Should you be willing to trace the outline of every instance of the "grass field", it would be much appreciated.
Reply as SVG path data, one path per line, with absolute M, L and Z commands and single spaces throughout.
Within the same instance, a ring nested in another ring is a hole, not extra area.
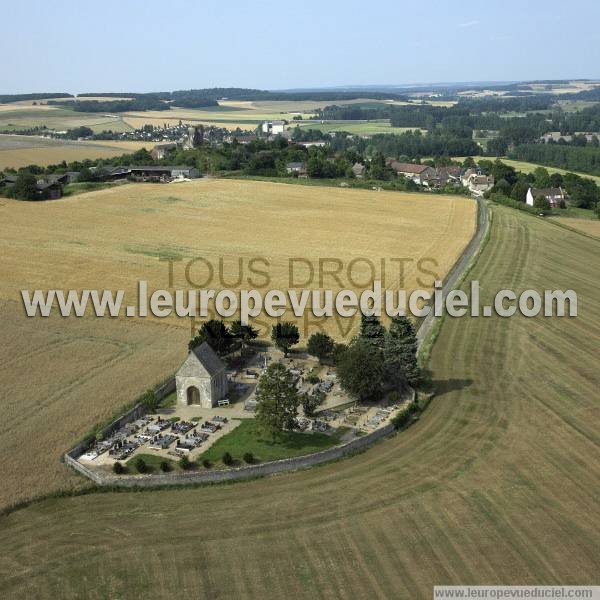
M 587 234 L 600 238 L 600 220 L 587 218 L 556 217 L 552 217 L 552 219 L 567 226 L 572 227 Z
M 118 132 L 131 130 L 132 128 L 124 122 L 121 116 L 117 114 L 113 115 L 77 112 L 64 108 L 45 106 L 34 106 L 6 104 L 0 106 L 0 130 L 16 130 L 25 129 L 37 126 L 46 126 L 47 128 L 61 131 L 81 126 L 89 127 L 95 132 L 110 130 Z
M 430 360 L 438 394 L 420 421 L 407 431 L 349 459 L 302 472 L 232 485 L 139 493 L 114 493 L 44 501 L 1 518 L 0 592 L 10 598 L 160 598 L 181 595 L 197 598 L 340 598 L 430 598 L 433 584 L 596 584 L 599 570 L 600 518 L 596 489 L 600 486 L 597 347 L 600 342 L 600 283 L 596 275 L 599 242 L 517 211 L 494 206 L 490 239 L 470 277 L 481 282 L 484 303 L 500 288 L 574 288 L 579 296 L 579 318 L 446 319 Z
M 0 135 L 0 170 L 8 168 L 18 168 L 34 164 L 41 166 L 60 163 L 64 160 L 68 162 L 87 159 L 109 158 L 127 153 L 131 153 L 144 147 L 150 149 L 153 145 L 146 142 L 128 141 L 77 141 L 52 139 L 33 136 L 9 135 Z
M 251 257 L 266 257 L 270 263 L 271 288 L 288 289 L 288 257 L 305 257 L 316 263 L 319 257 L 338 257 L 346 262 L 361 255 L 378 262 L 380 258 L 437 257 L 441 275 L 451 266 L 474 230 L 475 204 L 466 198 L 297 186 L 271 183 L 205 179 L 192 182 L 159 185 L 130 184 L 44 203 L 31 203 L 0 199 L 2 230 L 0 236 L 0 335 L 5 342 L 0 350 L 0 379 L 3 383 L 2 410 L 4 427 L 0 442 L 4 460 L 0 462 L 0 506 L 83 482 L 58 462 L 60 455 L 97 423 L 101 423 L 152 385 L 173 373 L 185 357 L 192 324 L 188 318 L 150 319 L 26 318 L 21 304 L 20 289 L 123 289 L 132 301 L 137 297 L 137 280 L 147 279 L 150 289 L 169 289 L 168 264 L 158 259 L 170 256 L 210 259 L 216 277 L 210 287 L 234 287 L 239 274 L 238 259 L 242 259 L 243 278 L 252 277 L 248 262 Z M 183 263 L 175 263 L 173 287 L 188 289 Z M 206 270 L 198 263 L 189 270 L 194 283 L 206 278 Z M 414 263 L 406 268 L 407 288 L 416 287 Z M 222 256 L 225 286 L 219 283 L 219 260 Z M 342 323 L 344 332 L 359 323 L 356 319 Z M 388 281 L 394 284 L 394 265 L 388 264 Z M 331 334 L 342 336 L 336 322 L 329 324 Z M 365 280 L 365 272 L 357 267 L 354 278 Z M 267 322 L 260 326 L 264 335 L 270 334 Z
M 324 133 L 328 133 L 340 131 L 345 131 L 357 135 L 371 135 L 381 133 L 385 133 L 400 134 L 404 132 L 414 130 L 419 128 L 392 127 L 389 122 L 360 122 L 356 123 L 350 122 L 326 122 L 323 123 L 319 122 L 299 122 L 298 124 L 302 128 L 319 130 Z
M 305 455 L 323 450 L 339 443 L 339 439 L 335 436 L 318 433 L 285 432 L 275 442 L 264 435 L 255 419 L 245 419 L 231 432 L 219 439 L 205 452 L 198 459 L 199 464 L 206 459 L 219 464 L 224 453 L 228 451 L 235 460 L 241 463 L 244 453 L 249 452 L 253 454 L 256 461 L 266 461 Z
M 298 114 L 306 118 L 313 116 L 315 110 L 333 104 L 356 104 L 372 106 L 380 106 L 386 104 L 407 104 L 403 102 L 393 102 L 363 99 L 356 99 L 342 102 L 284 101 L 220 101 L 219 106 L 194 109 L 174 107 L 167 111 L 147 111 L 110 114 L 76 112 L 67 108 L 44 105 L 32 106 L 31 101 L 0 105 L 0 129 L 17 130 L 44 125 L 52 129 L 63 130 L 83 125 L 90 127 L 97 133 L 104 130 L 125 131 L 142 127 L 147 124 L 158 126 L 178 124 L 180 120 L 187 123 L 211 125 L 232 130 L 237 128 L 253 132 L 262 121 L 285 119 L 293 125 L 293 117 Z M 355 133 L 396 133 L 404 128 L 391 128 L 387 125 L 373 123 L 366 129 L 358 124 L 350 124 L 345 130 Z M 330 131 L 337 131 L 336 124 L 332 124 Z
M 528 162 L 520 161 L 499 157 L 502 162 L 514 168 L 518 171 L 521 171 L 525 173 L 532 173 L 536 168 L 541 167 L 545 168 L 550 174 L 555 173 L 560 173 L 564 175 L 568 172 L 572 172 L 582 177 L 592 179 L 600 186 L 600 177 L 591 175 L 585 173 L 570 171 L 563 169 Z M 483 157 L 473 157 L 476 162 L 483 160 L 497 160 L 492 157 Z M 456 157 L 452 160 L 460 161 L 464 161 L 465 157 Z

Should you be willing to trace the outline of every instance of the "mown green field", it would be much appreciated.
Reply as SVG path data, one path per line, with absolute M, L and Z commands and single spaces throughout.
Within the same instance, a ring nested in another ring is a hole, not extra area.
M 498 157 L 502 162 L 514 168 L 518 171 L 529 173 L 533 172 L 536 168 L 541 167 L 545 168 L 550 174 L 555 173 L 565 174 L 569 172 L 572 172 L 582 177 L 592 179 L 600 186 L 600 177 L 591 175 L 585 173 L 577 172 L 539 164 L 509 159 L 502 157 Z M 473 159 L 477 162 L 481 160 L 496 160 L 496 158 L 490 157 L 477 156 Z M 452 160 L 460 161 L 464 161 L 465 157 L 456 157 Z
M 271 439 L 262 432 L 256 420 L 251 418 L 243 420 L 233 431 L 219 439 L 208 449 L 201 454 L 197 462 L 201 463 L 205 459 L 215 463 L 220 462 L 226 451 L 240 464 L 246 452 L 252 453 L 256 461 L 261 461 L 275 460 L 314 453 L 339 444 L 338 436 L 316 433 L 285 432 L 276 440 Z
M 66 130 L 81 126 L 90 127 L 95 133 L 110 130 L 116 132 L 131 131 L 132 127 L 124 122 L 120 115 L 109 115 L 98 113 L 84 113 L 62 108 L 45 106 L 35 107 L 24 106 L 14 107 L 10 105 L 0 105 L 0 130 L 15 131 L 37 127 L 45 126 L 49 129 L 58 130 Z
M 299 121 L 297 124 L 302 128 L 319 130 L 325 133 L 343 131 L 358 135 L 371 135 L 379 133 L 389 133 L 400 134 L 406 131 L 414 130 L 419 128 L 392 127 L 389 122 L 374 121 L 368 122 L 346 122 L 325 121 L 324 123 L 318 122 L 305 122 Z M 295 123 L 290 126 L 294 127 Z
M 600 242 L 508 208 L 494 207 L 490 238 L 469 278 L 480 279 L 484 303 L 500 288 L 575 288 L 579 297 L 579 318 L 481 318 L 445 320 L 430 362 L 438 394 L 417 425 L 353 458 L 306 471 L 236 484 L 191 489 L 101 494 L 42 501 L 0 518 L 0 596 L 14 598 L 285 598 L 430 598 L 433 584 L 596 584 L 600 567 L 600 512 L 597 495 L 600 484 L 598 391 L 600 387 L 597 353 L 600 342 L 600 282 L 597 276 Z

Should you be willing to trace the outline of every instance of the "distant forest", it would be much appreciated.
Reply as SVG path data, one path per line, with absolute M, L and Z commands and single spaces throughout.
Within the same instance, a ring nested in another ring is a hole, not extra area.
M 0 95 L 0 103 L 10 103 L 31 100 L 38 100 L 50 98 L 71 98 L 75 97 L 71 94 L 65 93 L 49 93 L 16 94 Z

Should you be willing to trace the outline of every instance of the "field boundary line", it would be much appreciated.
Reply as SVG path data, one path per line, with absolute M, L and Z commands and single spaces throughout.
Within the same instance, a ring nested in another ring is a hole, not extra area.
M 470 269 L 474 261 L 477 257 L 488 232 L 490 219 L 488 206 L 482 198 L 477 198 L 477 216 L 475 233 L 457 260 L 444 279 L 441 291 L 444 296 L 453 288 Z M 422 320 L 417 329 L 417 338 L 418 350 L 423 345 L 433 328 L 435 321 L 434 313 L 431 310 L 428 315 Z

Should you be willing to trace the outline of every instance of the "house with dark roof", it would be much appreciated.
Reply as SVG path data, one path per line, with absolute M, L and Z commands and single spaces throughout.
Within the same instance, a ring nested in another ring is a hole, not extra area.
M 293 173 L 302 174 L 306 174 L 306 168 L 304 162 L 290 162 L 286 164 L 286 172 L 289 174 L 295 174 Z
M 38 197 L 41 199 L 60 199 L 62 196 L 63 188 L 62 184 L 58 181 L 47 180 L 41 180 L 36 183 Z
M 391 159 L 388 159 L 386 162 L 391 169 L 395 171 L 398 175 L 402 175 L 406 178 L 411 180 L 420 185 L 428 185 L 429 180 L 436 178 L 436 170 L 432 167 L 428 165 L 409 163 L 403 163 L 399 161 Z
M 557 208 L 563 203 L 564 203 L 567 197 L 562 188 L 558 187 L 559 188 L 529 188 L 526 197 L 526 204 L 530 206 L 534 206 L 535 200 L 540 197 L 544 197 L 548 202 L 551 208 Z
M 195 405 L 205 408 L 211 408 L 217 406 L 219 400 L 225 397 L 228 391 L 228 383 L 226 373 L 226 366 L 208 343 L 204 342 L 189 352 L 188 356 L 176 374 L 177 403 L 182 406 Z

